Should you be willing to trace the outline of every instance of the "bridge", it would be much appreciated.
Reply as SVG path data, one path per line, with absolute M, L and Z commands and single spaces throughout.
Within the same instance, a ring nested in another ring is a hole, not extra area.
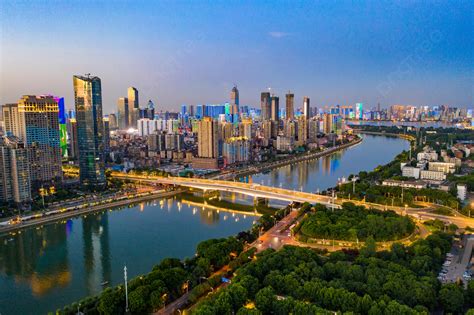
M 285 201 L 290 202 L 301 202 L 318 203 L 330 206 L 336 208 L 340 208 L 340 205 L 335 205 L 332 197 L 280 188 L 266 186 L 254 183 L 234 182 L 230 181 L 209 179 L 178 177 L 153 177 L 134 175 L 132 176 L 124 174 L 118 173 L 113 176 L 146 182 L 159 183 L 163 184 L 180 186 L 200 189 L 206 191 L 218 191 L 236 193 L 242 194 L 256 198 L 261 198 Z
M 342 203 L 347 202 L 352 202 L 356 204 L 381 210 L 392 210 L 402 215 L 409 215 L 419 219 L 439 219 L 449 223 L 453 223 L 462 228 L 469 226 L 474 226 L 474 219 L 456 214 L 449 216 L 433 213 L 431 207 L 417 208 L 391 206 L 339 198 L 311 193 L 261 185 L 256 183 L 251 183 L 237 182 L 213 179 L 173 177 L 146 176 L 125 174 L 118 172 L 113 172 L 114 177 L 132 180 L 153 183 L 157 183 L 187 187 L 200 189 L 206 191 L 220 191 L 243 194 L 257 198 L 261 198 L 278 200 L 290 202 L 300 202 L 319 203 L 334 208 L 341 208 Z

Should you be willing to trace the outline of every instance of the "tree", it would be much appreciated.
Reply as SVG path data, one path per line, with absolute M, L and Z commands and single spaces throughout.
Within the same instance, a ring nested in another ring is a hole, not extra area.
M 163 294 L 167 293 L 166 292 L 166 290 L 163 286 L 162 288 L 159 288 L 151 292 L 150 297 L 150 303 L 153 310 L 155 310 L 163 307 L 164 305 Z
M 150 306 L 148 302 L 149 300 L 149 287 L 145 286 L 141 286 L 129 293 L 129 308 L 132 313 L 137 314 L 142 314 L 147 312 Z
M 266 287 L 262 289 L 256 294 L 256 296 L 255 300 L 257 308 L 263 312 L 263 313 L 267 314 L 271 313 L 273 305 L 273 303 L 275 300 L 275 295 L 272 287 Z
M 463 288 L 455 284 L 444 284 L 439 292 L 439 300 L 445 312 L 456 313 L 461 313 L 464 303 L 464 295 Z
M 473 282 L 472 280 L 468 282 L 466 294 L 466 302 L 467 300 L 469 304 L 467 305 L 470 307 L 474 307 L 474 280 Z
M 123 312 L 125 299 L 124 296 L 124 292 L 120 290 L 110 288 L 106 288 L 100 296 L 99 301 L 98 310 L 100 314 L 109 315 L 121 314 Z
M 365 257 L 370 257 L 375 255 L 376 253 L 377 246 L 375 241 L 372 236 L 368 237 L 364 245 L 361 249 L 360 252 L 361 255 Z

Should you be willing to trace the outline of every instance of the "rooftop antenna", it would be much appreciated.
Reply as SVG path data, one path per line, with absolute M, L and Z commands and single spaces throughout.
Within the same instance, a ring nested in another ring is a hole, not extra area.
M 90 75 L 92 74 L 89 73 L 84 74 L 88 77 L 86 78 L 90 78 Z

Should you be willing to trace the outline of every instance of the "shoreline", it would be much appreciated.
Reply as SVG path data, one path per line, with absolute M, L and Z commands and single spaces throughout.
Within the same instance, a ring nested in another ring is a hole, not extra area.
M 174 196 L 184 191 L 185 190 L 179 189 L 178 190 L 168 191 L 160 191 L 131 199 L 122 200 L 90 207 L 84 209 L 67 211 L 62 213 L 40 218 L 18 224 L 0 227 L 0 237 L 10 233 L 20 231 L 24 229 L 40 225 L 53 223 L 61 220 L 84 215 L 89 213 L 96 212 L 110 208 L 114 208 L 140 202 Z
M 238 174 L 234 174 L 222 175 L 223 178 L 228 178 L 229 176 L 233 176 L 233 178 L 239 178 L 243 176 L 246 176 L 260 173 L 280 167 L 288 165 L 293 163 L 297 163 L 308 160 L 313 159 L 319 158 L 328 155 L 360 143 L 364 140 L 360 137 L 348 143 L 347 143 L 321 151 L 312 153 L 304 154 L 292 158 L 274 162 L 268 165 L 263 165 L 259 167 L 255 166 L 237 173 Z

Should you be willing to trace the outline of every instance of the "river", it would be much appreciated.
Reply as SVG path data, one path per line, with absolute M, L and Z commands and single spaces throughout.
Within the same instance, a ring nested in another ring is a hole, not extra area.
M 128 207 L 95 213 L 85 216 L 26 230 L 0 238 L 0 314 L 44 314 L 70 303 L 100 292 L 103 282 L 107 281 L 113 286 L 123 280 L 122 269 L 126 263 L 130 278 L 147 272 L 164 257 L 189 257 L 194 255 L 196 246 L 201 240 L 232 235 L 249 228 L 257 218 L 249 215 L 236 214 L 186 205 L 178 197 L 143 203 Z M 322 190 L 335 185 L 338 179 L 363 170 L 370 170 L 393 159 L 396 154 L 409 147 L 408 142 L 397 138 L 363 135 L 364 142 L 329 156 L 282 167 L 266 173 L 253 175 L 244 179 L 258 183 L 306 191 Z M 237 202 L 248 203 L 249 199 L 242 196 L 232 196 Z

